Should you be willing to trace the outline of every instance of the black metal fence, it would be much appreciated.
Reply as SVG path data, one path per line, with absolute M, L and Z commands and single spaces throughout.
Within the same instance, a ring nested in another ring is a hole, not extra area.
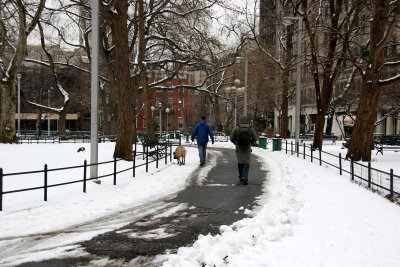
M 117 185 L 117 175 L 125 172 L 132 171 L 132 177 L 135 177 L 135 172 L 137 167 L 145 166 L 146 172 L 149 172 L 149 165 L 154 162 L 156 163 L 156 168 L 158 168 L 160 160 L 164 159 L 166 165 L 169 158 L 172 162 L 172 148 L 173 144 L 170 142 L 165 142 L 162 144 L 157 144 L 153 147 L 144 147 L 143 152 L 138 152 L 136 144 L 132 156 L 132 166 L 121 170 L 117 170 L 117 163 L 122 160 L 114 158 L 113 160 L 94 164 L 88 164 L 86 160 L 84 161 L 83 165 L 69 167 L 49 169 L 46 163 L 43 170 L 13 173 L 5 173 L 2 167 L 0 170 L 0 211 L 2 211 L 3 205 L 3 196 L 7 194 L 11 194 L 35 190 L 43 190 L 43 197 L 44 201 L 47 201 L 48 195 L 48 190 L 53 187 L 79 183 L 82 183 L 82 191 L 86 194 L 87 186 L 87 182 L 93 180 L 97 180 L 109 177 L 113 177 L 113 184 Z M 13 190 L 5 191 L 3 189 L 8 177 L 23 175 L 35 174 L 42 173 L 43 175 L 43 185 L 34 187 L 17 189 Z M 65 170 L 78 169 L 82 169 L 82 174 L 81 178 L 61 183 L 50 184 L 49 173 L 58 172 Z M 87 167 L 98 165 L 108 165 L 113 164 L 113 172 L 96 177 L 87 177 Z M 137 158 L 143 158 L 141 163 L 137 165 Z
M 394 174 L 393 169 L 391 169 L 387 172 L 377 169 L 372 167 L 371 162 L 366 165 L 343 158 L 341 154 L 337 155 L 319 150 L 314 150 L 311 145 L 308 146 L 303 143 L 303 145 L 297 144 L 297 150 L 293 142 L 288 143 L 287 139 L 285 149 L 286 153 L 296 154 L 299 157 L 303 157 L 303 159 L 310 159 L 311 162 L 315 161 L 322 165 L 322 163 L 338 169 L 340 175 L 346 174 L 349 175 L 350 180 L 364 185 L 371 189 L 381 193 L 388 193 L 390 197 L 399 196 L 400 194 L 400 176 Z

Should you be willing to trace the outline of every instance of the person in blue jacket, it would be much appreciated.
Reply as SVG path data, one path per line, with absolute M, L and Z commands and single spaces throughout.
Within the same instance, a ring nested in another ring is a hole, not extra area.
M 212 144 L 214 144 L 214 135 L 212 130 L 210 126 L 206 122 L 206 117 L 202 116 L 200 122 L 196 124 L 196 125 L 193 130 L 191 137 L 192 143 L 197 135 L 197 143 L 199 152 L 200 162 L 200 166 L 204 166 L 205 165 L 206 155 L 207 144 L 209 140 L 208 136 L 210 136 L 211 140 L 212 140 Z

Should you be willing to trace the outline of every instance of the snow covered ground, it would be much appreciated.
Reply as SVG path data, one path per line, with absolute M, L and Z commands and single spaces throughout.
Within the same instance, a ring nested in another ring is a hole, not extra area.
M 264 193 L 259 200 L 259 207 L 251 211 L 238 207 L 250 217 L 229 225 L 221 226 L 219 235 L 199 236 L 193 246 L 180 248 L 177 253 L 159 256 L 155 261 L 163 262 L 163 266 L 336 266 L 400 266 L 400 230 L 400 207 L 390 202 L 383 197 L 351 182 L 347 175 L 339 176 L 337 169 L 281 152 L 272 152 L 270 143 L 267 150 L 256 148 L 252 152 L 257 155 L 268 172 L 263 188 Z M 118 215 L 132 212 L 130 219 L 159 209 L 158 201 L 172 196 L 185 187 L 190 175 L 198 166 L 197 149 L 192 147 L 188 151 L 186 166 L 178 166 L 175 161 L 166 165 L 161 161 L 157 170 L 154 163 L 147 174 L 143 166 L 137 169 L 135 179 L 130 171 L 117 175 L 117 185 L 113 186 L 113 178 L 104 178 L 100 185 L 89 181 L 86 193 L 82 193 L 82 183 L 48 189 L 48 202 L 43 201 L 43 190 L 39 190 L 3 195 L 3 209 L 0 213 L 0 265 L 6 266 L 33 260 L 41 260 L 58 256 L 76 256 L 85 254 L 74 243 L 89 239 L 97 234 L 116 229 L 129 222 L 125 217 Z M 21 145 L 0 145 L 0 166 L 5 173 L 38 170 L 46 164 L 51 168 L 82 165 L 84 160 L 90 157 L 90 144 L 25 144 Z M 42 174 L 4 177 L 4 191 L 43 185 L 43 178 Z M 373 167 L 387 171 L 393 167 L 395 174 L 400 174 L 400 153 L 384 151 L 384 155 L 373 155 Z M 82 179 L 82 167 L 71 170 L 49 173 L 49 184 L 66 181 Z M 115 143 L 100 143 L 99 148 L 99 161 L 111 160 Z M 324 149 L 333 153 L 344 152 L 339 145 L 325 145 Z M 113 164 L 99 166 L 99 175 L 112 172 Z M 107 259 L 93 262 L 93 266 L 105 266 L 111 262 Z M 129 167 L 133 163 L 117 162 L 118 171 Z M 216 142 L 214 146 L 233 148 L 230 143 Z M 200 173 L 205 177 L 212 166 L 208 166 Z M 79 154 L 77 149 L 83 146 L 87 149 Z M 112 221 L 104 219 L 112 217 Z

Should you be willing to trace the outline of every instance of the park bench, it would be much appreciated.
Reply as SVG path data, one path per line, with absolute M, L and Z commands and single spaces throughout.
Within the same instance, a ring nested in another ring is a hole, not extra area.
M 399 151 L 400 149 L 400 135 L 379 135 L 374 138 L 374 142 L 376 150 L 377 150 L 376 154 L 380 153 L 379 152 L 383 155 L 383 150 L 390 150 Z
M 155 159 L 156 159 L 157 155 L 157 151 L 158 153 L 158 157 L 160 158 L 164 155 L 166 154 L 166 140 L 157 136 L 149 136 L 145 134 L 138 134 L 138 138 L 141 143 L 142 143 L 143 150 L 143 154 L 144 156 L 147 151 L 149 153 L 147 154 Z
M 337 138 L 338 140 L 337 136 L 336 136 L 332 134 L 323 134 L 323 140 L 331 140 L 332 142 L 332 144 L 336 144 Z M 306 134 L 302 133 L 304 134 L 300 134 L 300 142 L 302 143 L 306 140 L 313 140 L 314 136 L 314 134 Z
M 337 138 L 338 140 L 337 136 L 336 136 L 332 134 L 323 134 L 323 140 L 330 140 L 332 141 L 332 145 L 335 144 L 336 144 Z

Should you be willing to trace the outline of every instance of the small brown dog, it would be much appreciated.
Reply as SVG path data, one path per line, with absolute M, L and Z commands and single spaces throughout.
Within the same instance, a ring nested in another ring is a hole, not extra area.
M 177 149 L 173 152 L 174 158 L 175 159 L 177 159 L 179 165 L 185 165 L 185 160 L 186 152 L 185 148 L 181 145 L 176 148 Z

